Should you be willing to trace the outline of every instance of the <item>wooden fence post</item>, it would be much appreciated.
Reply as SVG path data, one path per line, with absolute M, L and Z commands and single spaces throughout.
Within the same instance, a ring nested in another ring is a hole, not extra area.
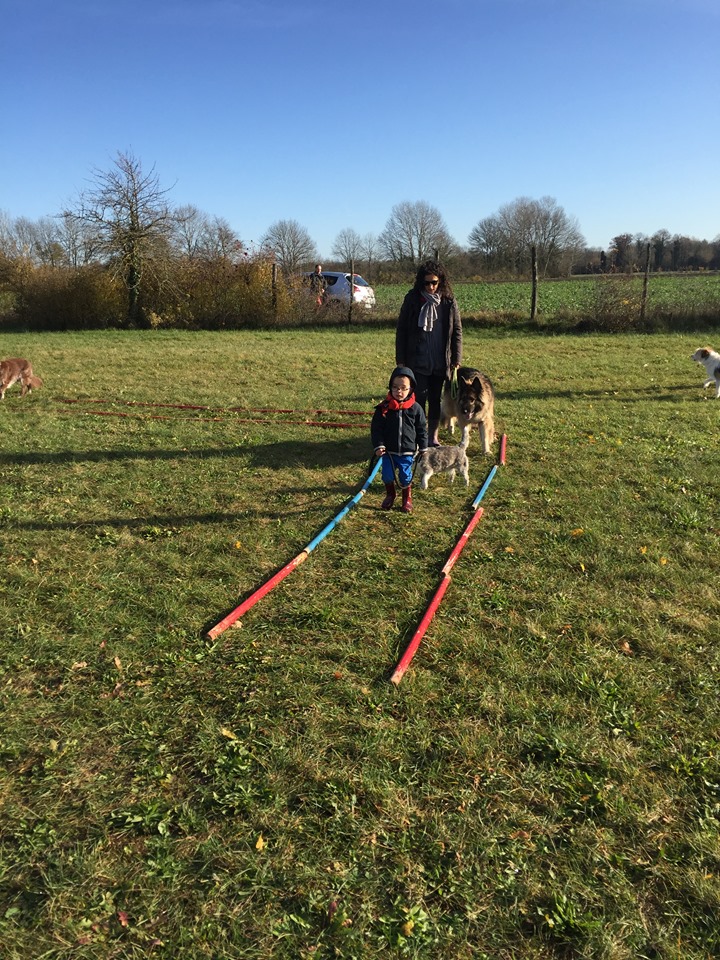
M 348 324 L 351 325 L 352 321 L 354 298 L 354 277 L 355 273 L 354 268 L 354 258 L 351 258 L 350 263 L 350 297 L 348 313 Z
M 531 249 L 532 288 L 531 297 L 531 303 L 530 320 L 534 322 L 536 319 L 537 311 L 538 289 L 537 253 L 536 246 L 532 244 Z
M 649 278 L 650 256 L 651 244 L 647 243 L 646 248 L 646 258 L 644 275 L 640 311 L 640 322 L 643 327 L 645 323 Z

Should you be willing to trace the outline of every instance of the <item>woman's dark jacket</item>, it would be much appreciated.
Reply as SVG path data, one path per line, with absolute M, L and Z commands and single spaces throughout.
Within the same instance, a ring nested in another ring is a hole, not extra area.
M 405 296 L 400 312 L 396 330 L 396 363 L 415 369 L 419 340 L 428 335 L 418 326 L 420 311 L 424 301 L 422 294 L 413 288 Z M 442 323 L 445 346 L 446 379 L 450 378 L 454 367 L 462 363 L 462 325 L 456 298 L 443 296 L 438 307 L 438 322 Z

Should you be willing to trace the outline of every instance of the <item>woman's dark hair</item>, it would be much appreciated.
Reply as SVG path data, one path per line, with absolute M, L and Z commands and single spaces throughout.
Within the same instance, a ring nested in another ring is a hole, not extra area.
M 423 292 L 425 288 L 424 284 L 425 276 L 429 274 L 437 276 L 440 282 L 436 291 L 442 296 L 453 297 L 453 291 L 444 268 L 440 262 L 433 260 L 426 260 L 419 268 L 417 272 L 413 289 L 419 292 Z

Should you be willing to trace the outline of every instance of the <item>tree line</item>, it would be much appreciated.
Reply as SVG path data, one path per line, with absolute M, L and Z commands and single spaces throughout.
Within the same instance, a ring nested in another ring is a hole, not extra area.
M 163 322 L 224 326 L 228 317 L 253 313 L 257 318 L 292 309 L 298 275 L 320 258 L 309 232 L 295 220 L 278 220 L 269 227 L 256 248 L 248 248 L 223 217 L 207 215 L 193 206 L 172 206 L 154 168 L 146 173 L 138 157 L 119 152 L 110 170 L 96 170 L 88 188 L 72 207 L 36 221 L 0 215 L 0 287 L 14 297 L 16 309 L 27 317 L 72 312 L 63 325 L 117 325 L 148 326 Z M 651 236 L 618 234 L 606 250 L 588 249 L 578 223 L 552 198 L 518 198 L 477 223 L 463 248 L 451 236 L 439 211 L 425 201 L 397 203 L 380 233 L 360 235 L 351 227 L 338 232 L 331 251 L 334 264 L 345 270 L 351 263 L 373 281 L 406 280 L 423 260 L 439 256 L 457 279 L 528 277 L 532 261 L 542 278 L 584 273 L 627 273 L 647 267 L 653 271 L 720 269 L 720 234 L 712 242 L 659 231 Z

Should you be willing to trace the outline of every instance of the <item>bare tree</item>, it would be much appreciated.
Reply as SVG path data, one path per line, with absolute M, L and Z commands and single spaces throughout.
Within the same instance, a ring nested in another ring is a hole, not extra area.
M 378 238 L 373 233 L 369 232 L 362 237 L 361 244 L 361 257 L 365 260 L 369 267 L 378 260 L 379 254 L 379 245 Z
M 112 169 L 108 171 L 95 170 L 93 187 L 81 195 L 77 210 L 65 212 L 95 232 L 102 253 L 123 279 L 128 295 L 128 321 L 136 325 L 141 319 L 145 272 L 157 278 L 167 264 L 169 245 L 174 226 L 174 216 L 166 200 L 167 190 L 161 188 L 154 167 L 146 175 L 139 160 L 129 153 L 118 153 Z
M 36 235 L 35 247 L 37 258 L 43 265 L 58 266 L 67 263 L 64 246 L 62 242 L 63 234 L 61 225 L 55 217 L 42 217 L 35 223 Z
M 33 264 L 56 266 L 62 264 L 65 260 L 63 248 L 61 244 L 61 228 L 53 217 L 43 217 L 35 221 L 22 216 L 11 220 L 4 212 L 0 217 L 0 250 L 9 258 L 22 258 Z
M 331 254 L 334 259 L 342 262 L 347 263 L 361 259 L 363 242 L 361 237 L 353 228 L 348 228 L 340 231 L 336 237 L 331 250 Z
M 190 260 L 201 259 L 211 260 L 216 259 L 236 261 L 242 250 L 242 243 L 225 219 L 217 216 L 211 217 L 192 205 L 185 205 L 175 209 L 175 227 L 173 235 L 173 242 L 180 255 Z
M 296 272 L 302 265 L 317 259 L 318 255 L 316 247 L 307 230 L 294 220 L 279 220 L 270 226 L 261 241 L 262 246 L 274 253 L 277 262 L 286 275 Z
M 41 243 L 39 236 L 39 232 L 37 223 L 25 217 L 17 217 L 13 223 L 13 231 L 16 249 L 19 255 L 36 264 L 42 262 L 38 254 Z
M 7 258 L 11 258 L 17 255 L 16 245 L 13 228 L 13 222 L 10 216 L 4 211 L 0 209 L 0 254 Z
M 388 259 L 398 262 L 408 262 L 414 266 L 435 255 L 436 250 L 440 258 L 444 258 L 454 251 L 454 245 L 439 211 L 424 201 L 411 202 L 405 201 L 394 206 L 384 229 L 378 239 L 379 246 Z
M 568 215 L 553 197 L 544 197 L 539 200 L 521 197 L 509 204 L 502 206 L 496 214 L 480 221 L 469 235 L 470 250 L 483 257 L 489 266 L 519 272 L 527 272 L 530 267 L 532 246 L 536 248 L 538 269 L 543 275 L 567 272 L 573 259 L 580 255 L 585 243 L 576 220 Z
M 77 219 L 75 216 L 66 211 L 59 216 L 60 243 L 63 249 L 65 262 L 72 268 L 85 266 L 98 260 L 101 255 L 100 242 L 95 229 Z
M 202 243 L 201 247 L 203 255 L 208 259 L 215 259 L 236 262 L 242 250 L 242 243 L 225 218 L 214 216 L 207 223 L 202 235 Z
M 183 205 L 175 209 L 175 219 L 173 233 L 173 241 L 181 256 L 191 260 L 195 259 L 202 255 L 203 235 L 208 226 L 208 216 L 193 205 Z

